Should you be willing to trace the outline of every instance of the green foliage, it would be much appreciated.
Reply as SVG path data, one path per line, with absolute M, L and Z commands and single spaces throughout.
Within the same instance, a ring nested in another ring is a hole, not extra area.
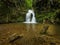
M 27 9 L 32 8 L 32 0 L 25 0 L 26 4 L 26 7 L 29 8 Z
M 60 0 L 55 0 L 49 1 L 51 0 L 47 0 L 41 1 L 43 0 L 37 0 L 39 1 L 36 0 L 33 6 L 37 14 L 36 15 L 37 21 L 39 22 L 43 22 L 43 20 L 47 19 L 51 21 L 53 20 L 57 21 L 56 20 L 59 16 L 58 17 L 56 13 L 60 11 Z M 56 17 L 57 17 L 57 18 L 56 19 Z
M 56 20 L 58 18 L 60 20 L 59 16 L 60 14 L 60 0 L 52 0 L 52 2 L 49 0 L 42 0 L 44 1 L 40 0 L 42 1 L 38 0 L 0 0 L 0 23 L 4 23 L 2 22 L 6 23 L 15 22 L 21 22 L 25 21 L 25 17 L 28 9 L 32 9 L 33 8 L 36 14 L 37 23 L 38 22 L 43 22 L 43 20 L 47 19 L 51 21 L 52 20 Z
M 24 7 L 25 5 L 24 5 L 25 2 L 24 2 L 24 0 L 22 1 L 22 0 L 0 0 L 0 23 L 19 22 L 19 21 L 24 21 L 23 19 L 25 18 L 23 18 L 24 16 L 23 16 L 24 14 L 21 14 L 21 11 L 23 13 L 23 11 L 26 9 Z M 23 11 L 22 10 L 23 10 Z

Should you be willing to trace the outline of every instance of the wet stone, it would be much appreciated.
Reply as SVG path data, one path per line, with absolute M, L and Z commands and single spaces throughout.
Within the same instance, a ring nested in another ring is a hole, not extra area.
M 9 43 L 11 43 L 17 40 L 18 39 L 20 39 L 24 36 L 16 35 L 13 34 L 11 37 L 9 37 L 8 41 L 9 39 Z
M 49 26 L 44 26 L 40 33 L 41 34 L 47 34 L 47 29 L 48 31 Z

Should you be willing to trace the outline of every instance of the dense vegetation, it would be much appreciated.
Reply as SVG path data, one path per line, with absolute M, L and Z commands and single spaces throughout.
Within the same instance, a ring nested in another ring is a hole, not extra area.
M 36 1 L 36 4 L 35 2 L 34 7 L 37 7 L 35 9 L 37 10 L 37 14 L 38 16 L 36 17 L 40 19 L 38 20 L 39 22 L 46 19 L 54 22 L 55 21 L 59 20 L 60 8 L 60 1 L 58 0 L 38 0 L 40 1 Z M 57 20 L 57 18 L 58 18 L 58 19 Z
M 59 22 L 60 20 L 60 15 L 59 17 L 60 13 L 60 0 L 37 0 L 39 1 L 35 0 L 0 0 L 0 23 L 6 23 L 17 22 L 21 22 L 25 21 L 25 17 L 26 13 L 28 10 L 29 9 L 34 9 L 34 10 L 36 14 L 37 23 L 38 22 L 43 22 L 45 20 L 49 20 L 49 22 L 54 22 L 52 23 Z

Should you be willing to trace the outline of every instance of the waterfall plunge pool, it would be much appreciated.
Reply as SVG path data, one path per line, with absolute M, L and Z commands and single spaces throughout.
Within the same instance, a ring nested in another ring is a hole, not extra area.
M 8 37 L 15 33 L 17 33 L 19 35 L 23 35 L 25 39 L 29 39 L 34 37 L 38 37 L 43 34 L 40 34 L 40 32 L 43 28 L 44 25 L 49 25 L 49 27 L 47 31 L 47 32 L 49 35 L 50 36 L 55 38 L 59 40 L 60 42 L 60 25 L 47 24 L 38 24 L 40 23 L 34 24 L 29 24 L 25 23 L 27 24 L 23 23 L 12 23 L 8 24 L 1 24 L 0 27 L 0 40 L 4 38 L 5 39 L 10 38 Z M 47 35 L 47 34 L 46 33 L 46 35 Z M 23 42 L 23 41 L 22 40 L 22 42 Z M 19 41 L 19 43 L 20 43 L 20 42 Z

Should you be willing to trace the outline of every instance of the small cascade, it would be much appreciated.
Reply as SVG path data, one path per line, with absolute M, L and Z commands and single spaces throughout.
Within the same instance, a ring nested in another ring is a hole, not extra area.
M 36 21 L 35 14 L 33 10 L 28 10 L 27 14 L 26 15 L 26 21 L 23 23 L 36 23 Z M 31 17 L 32 14 L 32 19 Z

